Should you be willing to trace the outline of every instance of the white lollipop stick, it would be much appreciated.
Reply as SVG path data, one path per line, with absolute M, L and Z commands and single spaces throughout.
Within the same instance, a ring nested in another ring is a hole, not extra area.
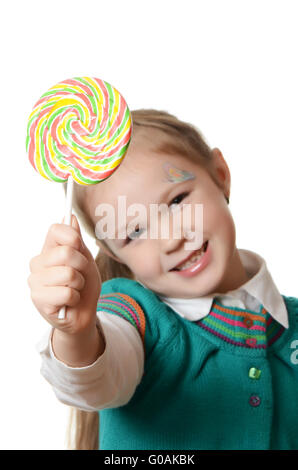
M 72 177 L 73 176 L 69 176 L 67 182 L 66 202 L 65 211 L 64 224 L 69 225 L 71 225 L 72 207 L 73 191 L 73 187 L 74 181 Z M 58 319 L 65 319 L 65 317 L 66 307 L 64 306 L 60 308 L 58 315 Z

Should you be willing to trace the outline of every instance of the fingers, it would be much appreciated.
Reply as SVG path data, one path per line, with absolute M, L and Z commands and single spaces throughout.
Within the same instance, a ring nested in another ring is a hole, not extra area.
M 87 311 L 94 318 L 94 296 L 98 297 L 98 291 L 100 291 L 100 278 L 92 255 L 82 240 L 80 229 L 77 219 L 73 215 L 71 227 L 65 224 L 55 224 L 50 227 L 41 253 L 30 261 L 30 275 L 28 279 L 32 300 L 41 315 L 56 328 L 65 328 L 66 324 L 81 327 L 83 323 L 79 313 Z M 57 319 L 58 312 L 62 306 L 68 307 L 66 318 L 63 322 Z
M 39 274 L 32 273 L 28 279 L 28 283 L 31 288 L 34 289 L 41 285 L 45 287 L 56 286 L 63 286 L 70 287 L 79 291 L 82 290 L 85 284 L 85 278 L 80 272 L 73 268 L 69 266 L 56 266 L 54 267 L 49 267 L 37 273 Z
M 68 287 L 63 286 L 47 287 L 41 286 L 37 289 L 33 289 L 31 293 L 31 297 L 33 302 L 39 309 L 42 304 L 42 313 L 48 315 L 55 313 L 63 306 L 75 307 L 79 303 L 80 299 L 80 293 L 75 289 Z
M 53 224 L 48 231 L 42 251 L 44 252 L 59 245 L 65 245 L 73 248 L 80 251 L 84 249 L 84 245 L 83 245 L 80 231 L 77 230 L 78 224 L 76 227 L 70 226 L 63 224 Z
M 86 271 L 88 264 L 88 260 L 86 256 L 72 247 L 68 246 L 59 246 L 59 245 L 45 251 L 40 255 L 33 258 L 30 263 L 30 269 L 32 273 L 40 271 L 45 268 L 56 266 L 68 266 L 82 273 Z

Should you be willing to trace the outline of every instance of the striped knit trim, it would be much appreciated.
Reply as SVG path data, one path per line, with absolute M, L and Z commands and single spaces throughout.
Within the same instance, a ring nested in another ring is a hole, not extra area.
M 145 337 L 145 332 L 146 322 L 145 315 L 142 309 L 136 301 L 131 297 L 125 294 L 119 293 L 112 293 L 108 294 L 105 294 L 100 297 L 98 301 L 97 307 L 97 311 L 103 311 L 117 315 L 124 319 L 128 321 L 136 328 L 140 335 L 144 345 Z
M 254 349 L 265 349 L 276 342 L 283 332 L 285 328 L 272 318 L 268 311 L 262 305 L 259 314 L 255 314 L 248 310 L 230 307 L 227 307 L 214 301 L 210 313 L 202 319 L 196 322 L 198 326 L 228 343 L 236 346 Z

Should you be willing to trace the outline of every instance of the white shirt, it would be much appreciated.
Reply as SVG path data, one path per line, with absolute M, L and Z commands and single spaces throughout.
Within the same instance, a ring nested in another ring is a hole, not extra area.
M 78 368 L 71 367 L 57 359 L 53 353 L 51 341 L 53 329 L 49 330 L 37 346 L 42 359 L 41 375 L 51 384 L 58 399 L 65 404 L 89 411 L 96 411 L 101 409 L 118 407 L 129 402 L 142 378 L 144 367 L 144 352 L 141 338 L 135 327 L 121 317 L 101 311 L 98 315 L 99 319 L 98 325 L 105 339 L 106 346 L 102 355 L 91 365 Z M 239 255 L 250 280 L 238 288 L 225 294 L 219 293 L 200 298 L 188 299 L 171 298 L 159 295 L 160 299 L 167 304 L 179 315 L 191 321 L 196 321 L 208 315 L 215 297 L 224 305 L 245 308 L 258 312 L 261 304 L 269 311 L 273 318 L 286 328 L 289 327 L 287 310 L 284 301 L 273 280 L 262 257 L 252 251 L 239 249 Z

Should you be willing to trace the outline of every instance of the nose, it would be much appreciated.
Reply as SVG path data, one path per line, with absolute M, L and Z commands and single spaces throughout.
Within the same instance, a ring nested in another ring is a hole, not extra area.
M 169 218 L 161 216 L 160 221 L 162 229 L 161 228 L 160 237 L 161 251 L 166 255 L 176 251 L 180 251 L 187 240 L 188 233 L 187 228 L 184 224 L 182 218 L 181 211 L 176 211 L 175 213 L 171 213 Z
M 177 252 L 183 249 L 184 241 L 185 243 L 185 238 L 183 237 L 179 239 L 172 238 L 164 239 L 160 240 L 162 252 L 166 255 L 170 255 L 171 253 L 175 253 L 177 250 Z

